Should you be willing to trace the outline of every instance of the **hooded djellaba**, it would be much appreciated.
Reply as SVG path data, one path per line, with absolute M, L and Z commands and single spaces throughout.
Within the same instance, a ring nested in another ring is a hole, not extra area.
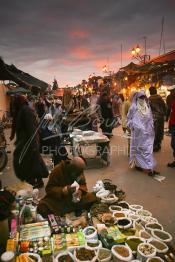
M 137 169 L 141 171 L 145 170 L 149 174 L 147 175 L 153 176 L 159 173 L 154 170 L 156 164 L 153 155 L 154 135 L 155 137 L 154 131 L 153 118 L 151 110 L 149 105 L 148 100 L 144 92 L 136 92 L 133 97 L 131 106 L 128 113 L 127 118 L 127 126 L 131 131 L 131 136 L 130 159 L 130 164 L 131 168 L 135 167 Z
M 20 95 L 16 97 L 15 105 L 16 105 L 15 113 L 13 117 L 12 132 L 12 139 L 16 133 L 16 138 L 13 165 L 14 163 L 14 168 L 16 176 L 22 181 L 25 181 L 31 184 L 36 188 L 42 187 L 44 184 L 41 178 L 48 177 L 48 171 L 46 166 L 40 154 L 39 149 L 39 143 L 38 124 L 35 112 L 29 107 L 27 99 L 25 96 Z

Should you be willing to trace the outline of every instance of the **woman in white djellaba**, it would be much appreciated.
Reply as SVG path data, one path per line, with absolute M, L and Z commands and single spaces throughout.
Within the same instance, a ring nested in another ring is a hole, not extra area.
M 129 110 L 127 117 L 127 126 L 131 131 L 131 136 L 130 157 L 130 161 L 129 163 L 132 168 L 134 167 L 138 170 L 147 172 L 149 176 L 154 176 L 160 173 L 154 170 L 156 163 L 153 156 L 154 133 L 153 119 L 151 111 L 148 100 L 144 92 L 136 92 L 133 97 L 132 104 Z

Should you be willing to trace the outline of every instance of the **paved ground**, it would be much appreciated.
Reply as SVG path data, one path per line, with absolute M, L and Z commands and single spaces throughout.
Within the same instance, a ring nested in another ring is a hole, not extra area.
M 123 131 L 119 128 L 114 130 L 114 135 L 111 141 L 111 146 L 115 147 L 111 157 L 111 165 L 108 167 L 97 169 L 90 169 L 85 172 L 88 186 L 90 190 L 98 179 L 108 178 L 112 179 L 117 186 L 125 191 L 127 196 L 126 200 L 130 203 L 143 205 L 145 209 L 147 209 L 151 211 L 154 217 L 158 218 L 159 222 L 164 226 L 165 230 L 169 231 L 174 237 L 174 245 L 175 243 L 175 173 L 175 169 L 168 169 L 166 166 L 167 163 L 172 160 L 172 152 L 170 146 L 170 137 L 165 136 L 161 152 L 154 155 L 157 161 L 157 168 L 166 179 L 162 182 L 157 181 L 143 173 L 129 169 L 128 165 L 127 148 L 127 140 L 121 136 Z M 11 185 L 17 182 L 17 179 L 14 174 L 12 166 L 12 157 L 10 154 L 8 167 L 1 176 L 4 185 Z M 44 190 L 40 193 L 44 194 Z

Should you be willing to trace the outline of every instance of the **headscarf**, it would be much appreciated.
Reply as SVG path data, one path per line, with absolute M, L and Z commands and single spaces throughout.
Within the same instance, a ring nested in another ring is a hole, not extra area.
M 145 111 L 147 115 L 148 112 L 149 114 L 149 109 L 150 109 L 148 100 L 144 92 L 142 91 L 140 92 L 135 92 L 134 96 L 133 94 L 132 102 L 129 112 L 129 114 L 135 114 L 136 111 L 138 111 L 143 115 L 145 115 Z M 140 101 L 142 99 L 138 99 L 143 96 L 144 96 L 145 96 L 144 102 Z
M 144 116 L 145 115 L 149 114 L 149 110 L 148 105 L 145 99 L 144 97 L 144 99 L 138 98 L 137 101 L 137 108 L 139 113 Z

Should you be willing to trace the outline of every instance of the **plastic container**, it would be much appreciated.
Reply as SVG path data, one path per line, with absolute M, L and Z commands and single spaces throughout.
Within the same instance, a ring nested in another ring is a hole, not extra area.
M 141 245 L 140 243 L 137 249 L 137 258 L 144 262 L 149 258 L 151 258 L 155 256 L 156 256 L 156 248 L 150 244 L 148 243 L 142 243 Z M 144 245 L 145 246 L 152 249 L 152 253 L 148 254 L 147 255 L 142 252 L 141 249 Z
M 118 197 L 115 196 L 115 194 L 111 194 L 106 197 L 101 197 L 101 202 L 103 203 L 110 204 L 114 203 L 118 201 Z
M 158 220 L 156 218 L 152 217 L 150 217 L 140 216 L 141 222 L 144 227 L 147 223 L 158 223 Z
M 151 233 L 153 237 L 163 242 L 168 243 L 172 241 L 172 236 L 167 232 L 162 230 L 156 229 L 154 230 L 152 230 Z M 160 233 L 162 236 L 162 237 L 159 235 L 155 233 L 159 233 L 160 231 Z M 166 240 L 165 238 L 166 236 Z
M 129 212 L 128 217 L 128 218 L 132 220 L 133 221 L 138 221 L 136 222 L 140 221 L 140 216 L 135 214 L 130 214 Z
M 75 261 L 75 257 L 74 256 L 71 252 L 65 252 L 67 251 L 63 252 L 62 252 L 58 254 L 54 260 L 55 262 L 59 262 L 59 258 L 65 255 L 69 255 L 72 259 L 74 261 Z
M 135 213 L 135 212 L 129 209 L 123 208 L 122 211 L 126 213 L 125 214 L 128 216 L 129 215 L 134 215 Z
M 157 229 L 163 230 L 163 226 L 161 224 L 157 223 L 148 223 L 145 225 L 145 229 L 151 234 L 151 231 Z M 154 228 L 150 226 L 154 225 L 158 227 L 156 228 L 157 227 Z
M 141 237 L 141 238 L 146 240 L 144 241 L 148 241 L 152 240 L 152 235 L 146 231 L 144 230 L 140 230 L 139 233 L 139 237 Z
M 156 256 L 152 258 L 149 258 L 145 261 L 148 262 L 153 262 L 154 260 L 152 259 L 157 259 L 157 261 L 155 262 L 163 262 L 165 261 L 161 258 L 157 256 Z
M 117 205 L 113 205 L 109 206 L 109 208 L 110 212 L 115 213 L 113 212 L 122 211 L 122 207 L 121 207 Z
M 97 250 L 101 248 L 102 248 L 102 242 L 99 240 L 88 240 L 85 247 L 88 249 L 93 250 Z M 93 244 L 98 244 L 98 245 L 93 247 L 93 246 L 88 245 L 88 243 Z
M 125 201 L 122 201 L 118 202 L 118 205 L 122 207 L 124 209 L 129 209 L 129 203 Z
M 122 218 L 126 218 L 126 214 L 122 211 L 115 211 L 117 212 L 113 212 L 113 216 L 116 221 L 117 221 Z
M 96 228 L 92 226 L 87 226 L 89 227 L 84 228 L 83 232 L 87 241 L 91 239 L 98 239 L 98 236 Z M 88 230 L 93 230 L 93 233 L 89 234 L 87 234 Z
M 113 261 L 116 262 L 127 261 L 131 261 L 133 256 L 132 253 L 131 249 L 127 246 L 123 245 L 114 245 L 111 250 L 113 258 Z M 116 248 L 123 248 L 127 251 L 128 255 L 127 257 L 125 256 L 123 256 L 117 252 Z
M 142 209 L 143 210 L 139 210 L 135 213 L 138 215 L 144 217 L 152 217 L 152 213 L 150 211 Z
M 135 212 L 136 212 L 143 209 L 143 206 L 134 204 L 129 206 L 130 210 L 134 211 Z
M 78 249 L 78 248 L 74 250 L 74 261 L 77 262 L 81 262 L 81 261 L 85 262 L 89 262 L 90 261 L 88 260 L 79 260 L 76 255 L 76 253 Z M 92 250 L 95 252 L 95 256 L 90 260 L 92 262 L 96 262 L 96 261 L 98 257 L 98 250 Z M 90 250 L 90 249 L 86 247 L 85 249 Z
M 159 239 L 153 239 L 155 238 L 151 239 L 150 241 L 147 241 L 155 247 L 158 254 L 165 254 L 168 250 L 169 249 L 167 245 L 165 245 L 167 244 L 163 242 L 158 240 Z M 156 243 L 160 245 L 162 245 L 162 249 L 158 248 L 158 245 L 157 247 Z M 164 249 L 163 247 L 164 245 Z
M 110 262 L 112 259 L 112 254 L 110 250 L 105 248 L 100 248 L 98 254 L 98 256 L 97 261 L 100 262 Z M 109 252 L 109 256 L 105 257 L 107 258 L 101 259 L 99 257 L 101 249 L 102 250 L 103 250 L 107 252 L 108 254 Z
M 119 229 L 127 229 L 131 227 L 132 225 L 132 220 L 131 220 L 127 218 L 121 218 L 117 220 L 117 225 Z M 124 223 L 124 220 L 127 220 L 128 221 L 127 225 L 121 225 L 122 219 Z

